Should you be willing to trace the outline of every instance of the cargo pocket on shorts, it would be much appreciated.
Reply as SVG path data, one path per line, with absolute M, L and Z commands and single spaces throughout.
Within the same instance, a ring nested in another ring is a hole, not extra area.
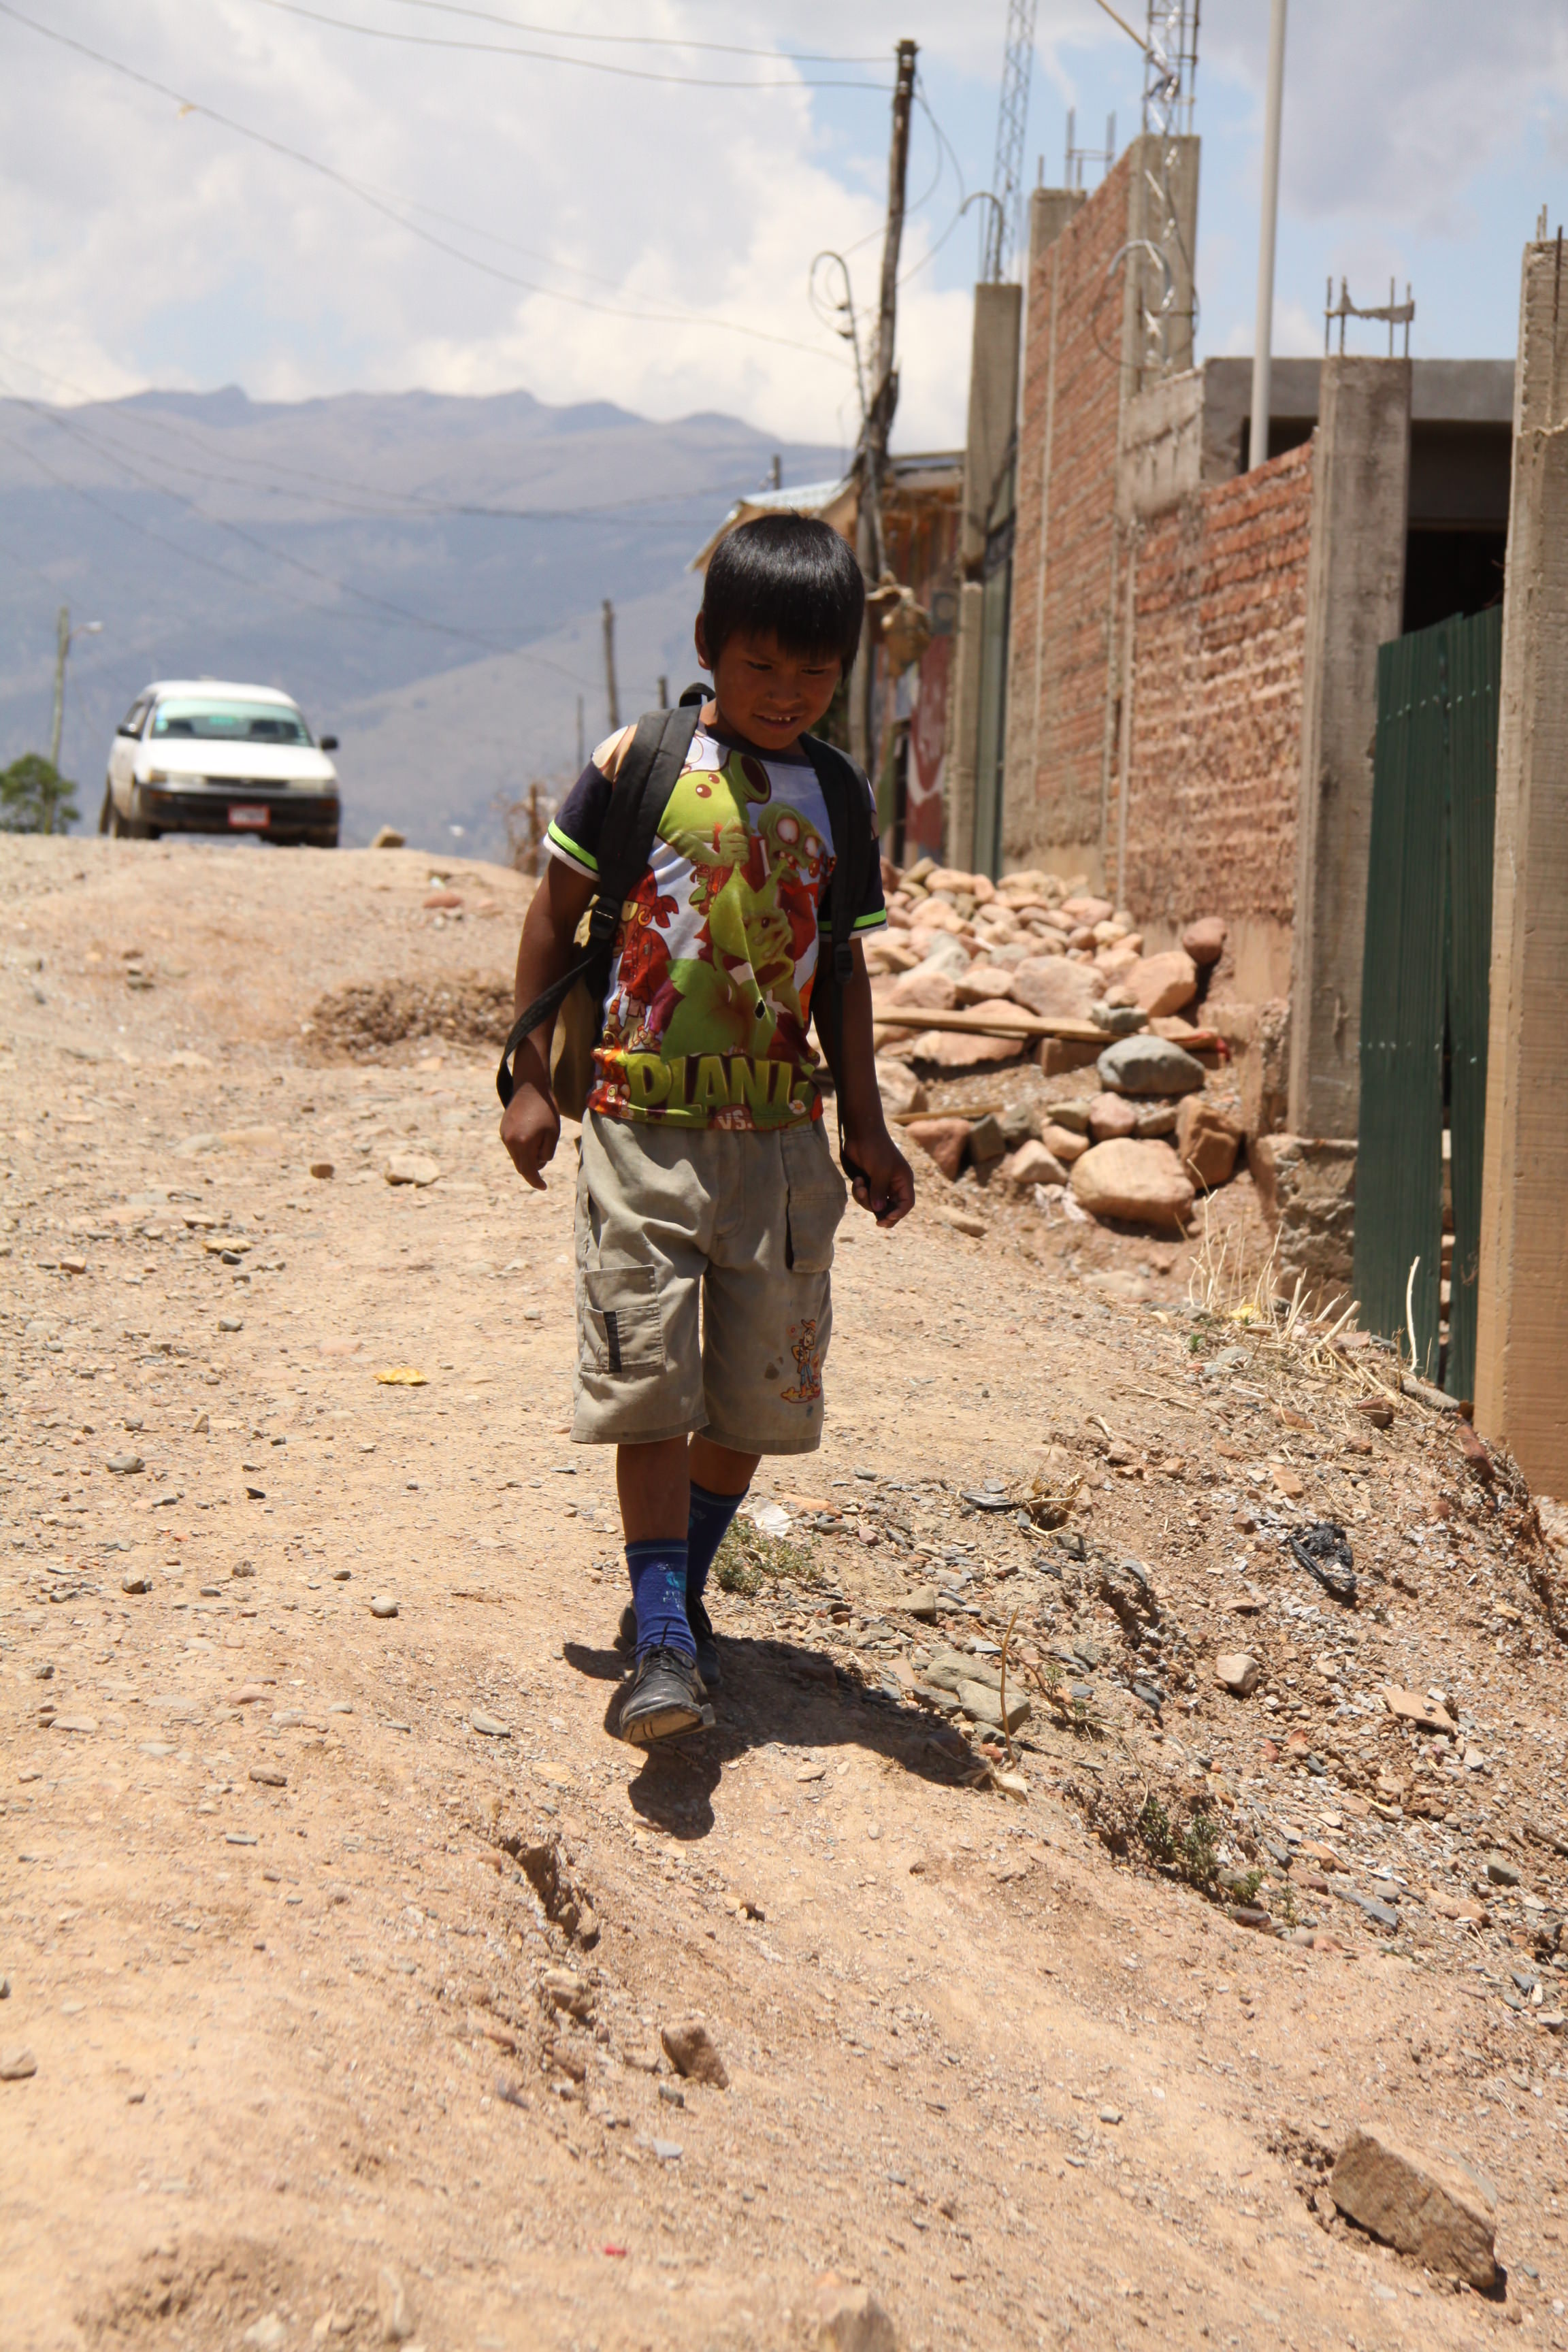
M 826 1273 L 832 1265 L 836 1233 L 845 1213 L 848 1191 L 833 1162 L 819 1123 L 784 1133 L 779 1137 L 786 1185 L 785 1264 L 791 1272 L 805 1274 Z
M 579 1339 L 581 1370 L 585 1374 L 634 1375 L 665 1371 L 667 1366 L 656 1267 L 640 1265 L 612 1266 L 583 1270 L 584 1299 Z

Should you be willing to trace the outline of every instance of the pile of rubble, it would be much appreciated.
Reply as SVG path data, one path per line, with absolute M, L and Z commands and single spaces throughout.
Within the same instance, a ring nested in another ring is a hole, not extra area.
M 868 944 L 879 1080 L 889 1110 L 951 1181 L 971 1164 L 988 1180 L 1024 1195 L 1067 1192 L 1083 1213 L 1182 1231 L 1198 1195 L 1229 1181 L 1246 1137 L 1233 1089 L 1225 1085 L 1226 1045 L 1217 1031 L 1201 1025 L 1201 1004 L 1226 945 L 1226 925 L 1212 915 L 1187 925 L 1176 948 L 1148 954 L 1131 915 L 1055 876 L 1034 870 L 1011 874 L 998 883 L 922 858 L 904 872 L 886 866 L 889 928 Z M 931 1111 L 924 1079 L 1022 1062 L 1027 1055 L 1048 1079 L 1093 1067 L 1094 1089 L 1047 1102 L 1018 1102 L 977 1119 Z

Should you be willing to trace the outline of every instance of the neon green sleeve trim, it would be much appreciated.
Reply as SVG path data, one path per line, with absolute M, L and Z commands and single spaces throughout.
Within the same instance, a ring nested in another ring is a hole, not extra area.
M 581 865 L 588 873 L 596 876 L 599 870 L 597 860 L 587 851 L 570 838 L 552 821 L 547 829 L 547 839 L 568 857 Z
M 872 910 L 857 919 L 852 928 L 857 932 L 887 926 L 889 920 L 886 908 Z

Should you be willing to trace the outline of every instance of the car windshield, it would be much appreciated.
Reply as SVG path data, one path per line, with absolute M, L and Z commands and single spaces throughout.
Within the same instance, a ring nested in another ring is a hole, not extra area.
M 300 713 L 288 705 L 204 698 L 172 698 L 159 704 L 151 730 L 153 738 L 195 739 L 203 740 L 308 745 L 310 736 Z

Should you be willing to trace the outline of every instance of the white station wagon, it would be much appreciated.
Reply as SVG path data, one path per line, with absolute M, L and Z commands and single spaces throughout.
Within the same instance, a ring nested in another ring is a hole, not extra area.
M 274 688 L 205 679 L 156 682 L 142 691 L 116 730 L 98 830 L 120 837 L 155 839 L 164 833 L 249 834 L 280 843 L 337 847 L 341 831 L 337 773 L 328 754 L 338 748 L 334 735 L 314 739 L 296 702 Z

